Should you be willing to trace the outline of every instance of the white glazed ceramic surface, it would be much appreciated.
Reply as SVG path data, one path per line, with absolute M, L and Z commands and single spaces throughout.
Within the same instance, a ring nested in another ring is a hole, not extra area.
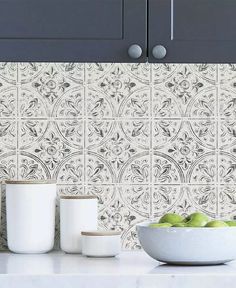
M 7 227 L 8 247 L 12 252 L 21 253 L 42 253 L 50 251 L 54 245 L 55 221 L 56 190 L 56 184 L 52 183 L 39 184 L 27 183 L 12 183 L 6 184 L 6 199 L 7 221 Z
M 120 235 L 112 235 L 96 236 L 92 236 L 82 235 L 82 254 L 91 257 L 111 257 L 115 256 L 119 254 L 121 249 L 121 244 Z
M 167 228 L 151 228 L 147 226 L 152 222 L 145 222 L 137 225 L 137 231 L 139 240 L 146 253 L 156 260 L 172 264 L 189 265 L 201 265 L 218 264 L 227 262 L 236 259 L 236 227 L 212 228 L 177 228 L 173 227 Z
M 60 199 L 60 234 L 61 248 L 64 252 L 69 253 L 82 253 L 82 248 L 81 231 L 93 230 L 97 230 L 97 223 L 98 213 L 97 200 L 96 198 L 88 199 L 68 197 L 67 199 Z

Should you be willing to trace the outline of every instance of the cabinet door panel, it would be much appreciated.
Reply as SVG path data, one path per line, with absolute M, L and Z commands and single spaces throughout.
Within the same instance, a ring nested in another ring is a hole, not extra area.
M 118 39 L 122 39 L 122 22 L 123 18 L 122 14 L 123 4 L 122 0 L 105 0 L 99 1 L 101 6 L 92 5 L 93 1 L 89 0 L 15 0 L 0 0 L 0 38 L 40 39 Z M 8 11 L 10 11 L 10 18 L 8 12 Z
M 173 19 L 172 23 L 173 35 L 173 39 L 185 41 L 183 40 L 215 41 L 236 40 L 236 31 L 235 27 L 236 23 L 235 15 L 236 11 L 236 4 L 234 0 L 225 0 L 220 2 L 213 0 L 200 0 L 196 1 L 182 0 L 175 0 L 171 2 L 173 7 L 172 6 Z
M 219 63 L 223 62 L 236 62 L 236 19 L 235 15 L 236 11 L 236 0 L 149 0 L 149 62 L 173 62 L 177 63 L 190 62 L 190 63 L 201 62 Z M 163 45 L 167 52 L 165 57 L 161 59 L 157 59 L 153 57 L 152 50 L 156 45 Z
M 135 62 L 142 62 L 146 61 L 146 20 L 147 22 L 146 0 L 34 0 L 0 0 L 0 61 L 39 61 L 62 62 L 132 62 L 135 60 L 130 58 L 127 52 L 129 47 L 133 44 L 138 44 L 143 50 L 143 55 Z

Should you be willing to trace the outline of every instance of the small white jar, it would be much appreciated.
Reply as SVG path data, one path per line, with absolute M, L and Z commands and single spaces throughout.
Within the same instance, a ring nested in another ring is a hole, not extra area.
M 44 253 L 50 251 L 54 245 L 55 221 L 56 191 L 56 181 L 42 181 L 38 180 L 36 181 L 6 181 L 6 199 L 7 233 L 8 246 L 11 251 L 17 253 Z
M 119 254 L 121 249 L 121 243 L 120 234 L 119 232 L 111 231 L 84 231 L 80 234 L 82 234 L 82 254 L 86 256 L 93 257 L 113 257 Z
M 98 205 L 96 196 L 88 196 L 61 196 L 60 199 L 60 245 L 62 250 L 67 253 L 82 253 L 82 248 L 81 231 L 92 230 L 97 230 L 98 214 Z

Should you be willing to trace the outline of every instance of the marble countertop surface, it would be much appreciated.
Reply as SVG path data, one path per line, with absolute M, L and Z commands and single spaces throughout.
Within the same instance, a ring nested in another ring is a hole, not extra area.
M 0 287 L 5 288 L 68 288 L 153 288 L 215 288 L 236 287 L 236 261 L 224 265 L 191 267 L 171 266 L 155 261 L 143 252 L 140 251 L 136 252 L 132 251 L 130 252 L 123 252 L 118 256 L 114 258 L 89 258 L 74 254 L 66 254 L 62 252 L 53 252 L 46 254 L 31 255 L 21 254 L 14 254 L 6 252 L 0 253 Z

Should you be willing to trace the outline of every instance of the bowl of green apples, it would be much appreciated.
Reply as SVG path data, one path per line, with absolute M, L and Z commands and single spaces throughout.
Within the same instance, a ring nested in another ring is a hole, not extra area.
M 200 212 L 196 212 L 186 217 L 173 213 L 164 214 L 158 221 L 149 221 L 141 223 L 136 226 L 138 237 L 142 247 L 147 254 L 158 261 L 176 265 L 211 265 L 222 264 L 236 259 L 236 221 L 216 220 L 212 220 L 206 215 Z

